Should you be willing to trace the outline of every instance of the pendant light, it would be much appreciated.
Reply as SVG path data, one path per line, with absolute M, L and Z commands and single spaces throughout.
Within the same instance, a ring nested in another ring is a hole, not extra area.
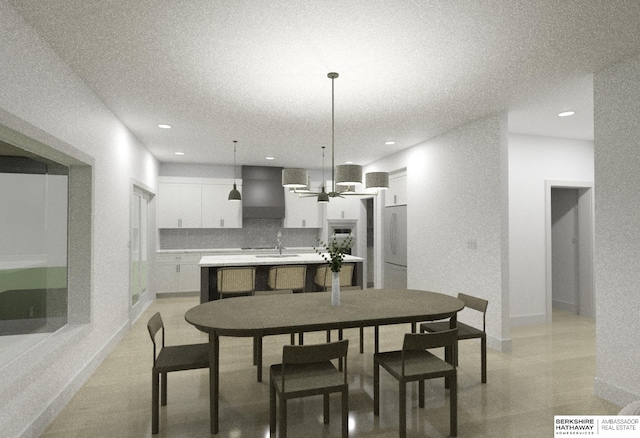
M 325 190 L 325 181 L 324 166 L 325 148 L 326 147 L 322 146 L 322 186 L 321 191 L 318 195 L 317 202 L 320 203 L 328 203 L 329 201 L 329 197 Z
M 339 73 L 331 72 L 326 75 L 331 79 L 331 146 L 332 157 L 331 161 L 332 183 L 331 191 L 327 193 L 324 186 L 325 182 L 323 177 L 323 184 L 321 193 L 310 193 L 305 191 L 306 195 L 318 196 L 318 202 L 328 202 L 331 197 L 342 197 L 346 195 L 369 196 L 377 194 L 377 190 L 388 188 L 388 173 L 384 172 L 370 172 L 365 175 L 365 185 L 366 189 L 375 189 L 375 191 L 360 193 L 356 193 L 356 185 L 362 184 L 362 166 L 354 164 L 335 165 L 335 107 L 334 84 L 335 79 L 339 77 Z M 293 192 L 302 193 L 297 189 L 308 185 L 308 173 L 306 169 L 296 168 L 285 168 L 282 172 L 282 186 L 292 188 Z M 324 175 L 324 146 L 323 148 L 323 173 Z
M 234 179 L 233 189 L 230 192 L 228 198 L 229 201 L 241 201 L 241 193 L 237 190 L 236 181 L 236 146 L 237 140 L 234 140 L 234 163 L 233 167 Z

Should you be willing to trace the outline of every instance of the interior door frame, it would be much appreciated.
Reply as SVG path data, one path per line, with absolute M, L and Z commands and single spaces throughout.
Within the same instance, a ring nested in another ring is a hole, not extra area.
M 575 181 L 545 180 L 545 252 L 546 318 L 548 324 L 552 323 L 552 255 L 551 190 L 555 188 L 578 189 L 578 239 L 579 243 L 578 250 L 578 260 L 579 315 L 588 317 L 595 318 L 595 310 L 594 267 L 593 249 L 595 240 L 594 231 L 594 181 Z

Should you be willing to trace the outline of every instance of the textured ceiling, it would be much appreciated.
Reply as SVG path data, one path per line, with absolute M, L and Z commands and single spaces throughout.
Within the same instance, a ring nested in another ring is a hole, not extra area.
M 397 150 L 410 147 L 471 120 L 499 111 L 509 111 L 511 131 L 589 139 L 593 137 L 592 73 L 640 51 L 640 1 L 503 0 L 293 1 L 134 0 L 8 0 L 161 162 L 233 163 L 233 140 L 238 140 L 238 163 L 314 167 L 320 162 L 320 146 L 330 146 L 331 82 L 326 76 L 331 70 L 341 74 L 335 81 L 336 111 L 336 162 L 351 160 L 365 165 Z M 561 120 L 555 114 L 570 107 L 578 114 Z M 174 126 L 169 130 L 158 129 L 160 122 Z M 264 161 L 267 154 L 276 158 L 273 162 Z M 392 139 L 394 147 L 383 144 Z

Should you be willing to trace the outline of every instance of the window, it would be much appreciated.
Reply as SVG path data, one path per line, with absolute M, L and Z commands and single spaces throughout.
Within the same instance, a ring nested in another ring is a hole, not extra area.
M 69 168 L 50 160 L 27 153 L 0 141 L 0 242 L 0 336 L 51 333 L 68 323 L 68 269 L 67 256 Z

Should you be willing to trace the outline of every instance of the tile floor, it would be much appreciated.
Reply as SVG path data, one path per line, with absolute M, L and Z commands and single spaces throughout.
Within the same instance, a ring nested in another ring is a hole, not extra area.
M 620 408 L 593 395 L 593 379 L 595 375 L 595 321 L 562 312 L 555 312 L 553 325 L 516 328 L 512 330 L 513 352 L 505 354 L 488 350 L 488 384 L 480 384 L 479 340 L 460 342 L 458 437 L 473 438 L 553 437 L 553 414 L 616 414 Z M 151 379 L 152 347 L 146 327 L 147 319 L 158 310 L 162 313 L 167 332 L 167 343 L 207 342 L 207 338 L 184 320 L 184 312 L 199 302 L 196 297 L 157 299 L 134 325 L 115 349 L 42 435 L 47 438 L 94 437 L 151 437 Z M 264 381 L 258 384 L 252 364 L 252 342 L 245 338 L 221 338 L 221 377 L 220 438 L 268 438 L 269 398 L 268 383 L 268 364 L 280 362 L 282 344 L 288 342 L 288 335 L 264 338 Z M 366 329 L 365 354 L 358 353 L 358 330 L 349 330 L 344 333 L 351 341 L 348 366 L 350 381 L 350 437 L 398 437 L 397 386 L 393 379 L 381 372 L 381 416 L 375 419 L 372 412 L 373 350 L 372 329 Z M 169 373 L 168 405 L 160 410 L 160 437 L 209 437 L 208 374 L 206 370 Z M 408 391 L 408 437 L 445 437 L 449 434 L 448 396 L 440 379 L 426 383 L 427 396 L 426 409 L 417 409 L 417 386 Z M 340 400 L 337 394 L 331 404 L 331 425 L 322 424 L 322 398 L 315 397 L 289 402 L 289 437 L 340 437 Z M 398 349 L 408 325 L 381 327 L 381 350 Z M 324 342 L 324 333 L 305 334 L 305 343 Z

